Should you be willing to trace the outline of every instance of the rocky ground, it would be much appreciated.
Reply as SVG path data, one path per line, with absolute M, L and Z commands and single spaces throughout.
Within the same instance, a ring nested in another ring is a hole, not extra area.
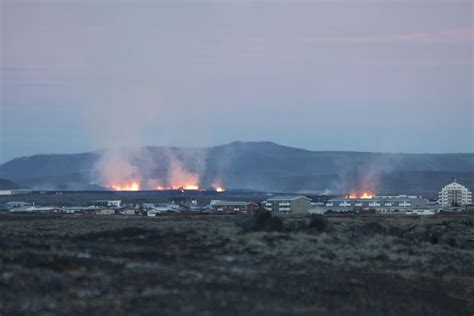
M 472 315 L 474 311 L 474 215 L 439 215 L 427 218 L 367 215 L 322 218 L 288 219 L 265 226 L 245 217 L 156 217 L 42 216 L 0 214 L 0 315 L 174 315 L 178 314 L 201 315 L 270 315 L 288 314 L 309 315 L 321 314 L 342 315 L 352 314 L 381 315 Z

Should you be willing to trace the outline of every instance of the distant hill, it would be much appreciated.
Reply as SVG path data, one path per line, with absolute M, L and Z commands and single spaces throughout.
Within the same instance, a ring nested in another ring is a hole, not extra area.
M 0 190 L 14 190 L 22 188 L 18 185 L 18 184 L 6 179 L 0 179 Z
M 164 179 L 171 167 L 169 156 L 176 157 L 186 170 L 199 171 L 201 175 L 201 187 L 209 187 L 217 180 L 227 188 L 239 188 L 269 191 L 339 193 L 369 189 L 379 193 L 436 193 L 443 185 L 456 179 L 470 188 L 474 188 L 474 153 L 434 154 L 412 154 L 330 151 L 313 151 L 283 146 L 270 142 L 234 142 L 226 145 L 202 148 L 154 147 L 141 148 L 139 156 L 134 156 L 132 162 L 144 177 Z M 99 189 L 93 182 L 96 163 L 100 157 L 99 152 L 64 155 L 39 155 L 14 159 L 0 166 L 0 176 L 31 187 L 46 189 Z

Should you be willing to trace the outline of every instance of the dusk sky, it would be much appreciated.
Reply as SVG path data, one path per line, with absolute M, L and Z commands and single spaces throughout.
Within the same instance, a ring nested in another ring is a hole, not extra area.
M 473 59 L 474 33 L 473 1 L 437 0 L 415 1 L 342 1 L 280 2 L 220 1 L 207 2 L 175 1 L 17 1 L 1 0 L 0 123 L 0 163 L 19 156 L 41 153 L 72 153 L 113 146 L 151 145 L 201 146 L 221 144 L 237 140 L 246 141 L 270 140 L 285 145 L 315 150 L 344 150 L 394 152 L 474 152 L 474 124 Z

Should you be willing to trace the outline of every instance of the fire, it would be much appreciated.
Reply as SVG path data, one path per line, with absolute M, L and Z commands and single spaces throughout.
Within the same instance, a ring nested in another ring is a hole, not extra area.
M 371 193 L 365 192 L 363 194 L 358 197 L 361 199 L 371 199 L 375 196 Z
M 199 190 L 199 186 L 194 184 L 187 184 L 181 187 L 183 188 L 181 189 L 186 190 Z
M 216 192 L 223 192 L 226 190 L 222 187 L 218 187 L 214 190 L 216 190 Z
M 134 181 L 129 183 L 123 184 L 114 184 L 107 186 L 111 189 L 115 191 L 140 191 L 140 184 L 138 181 Z
M 355 194 L 351 194 L 347 197 L 349 198 L 352 199 L 372 199 L 374 196 L 374 194 L 370 192 L 364 192 L 359 195 Z
M 160 186 L 156 187 L 155 189 L 159 191 L 168 190 L 200 190 L 200 189 L 199 185 L 193 184 L 183 184 L 185 185 L 177 186 L 168 187 Z

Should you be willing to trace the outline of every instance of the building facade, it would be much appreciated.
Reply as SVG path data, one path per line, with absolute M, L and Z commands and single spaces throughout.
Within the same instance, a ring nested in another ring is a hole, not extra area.
M 0 196 L 3 195 L 19 195 L 30 194 L 33 192 L 30 190 L 22 189 L 18 189 L 16 190 L 0 190 Z
M 18 201 L 9 201 L 11 202 L 7 202 L 6 205 L 7 208 L 15 208 L 22 207 L 31 206 L 32 204 L 28 202 Z
M 304 196 L 276 196 L 265 201 L 264 205 L 266 209 L 276 214 L 306 214 L 311 207 L 311 199 Z
M 443 187 L 439 194 L 439 203 L 443 206 L 447 207 L 454 206 L 462 206 L 472 204 L 472 192 L 468 190 L 468 188 L 454 181 L 454 182 L 447 185 Z
M 115 214 L 115 210 L 114 209 L 106 208 L 102 208 L 104 209 L 99 209 L 95 211 L 95 215 L 113 215 Z
M 238 201 L 215 201 L 211 203 L 211 207 L 213 211 L 218 212 L 225 212 L 229 213 L 236 212 L 248 213 L 252 213 L 256 210 L 258 206 L 257 204 L 252 202 Z
M 405 211 L 409 209 L 415 209 L 424 208 L 427 204 L 428 201 L 420 196 L 397 195 L 399 196 L 378 196 L 368 199 L 335 198 L 328 201 L 325 206 L 326 210 L 329 210 L 337 212 L 351 211 L 374 210 L 381 212 L 386 212 Z
M 121 200 L 95 200 L 97 201 L 92 201 L 88 203 L 89 206 L 106 207 L 116 208 L 120 208 L 121 206 Z

